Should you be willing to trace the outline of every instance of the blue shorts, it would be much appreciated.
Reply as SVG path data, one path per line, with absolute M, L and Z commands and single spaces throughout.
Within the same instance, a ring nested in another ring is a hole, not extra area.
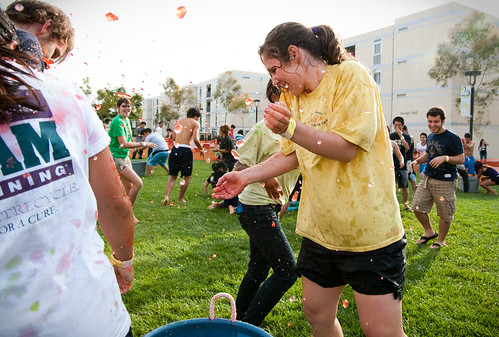
M 149 156 L 146 162 L 146 165 L 153 166 L 155 166 L 159 164 L 162 166 L 166 166 L 166 161 L 168 157 L 169 153 L 169 151 L 165 150 L 163 151 L 159 151 L 155 152 L 153 151 Z
M 423 173 L 425 170 L 427 165 L 425 162 L 424 164 L 420 164 L 419 167 L 419 174 Z
M 168 158 L 170 176 L 178 176 L 180 171 L 182 177 L 187 177 L 192 175 L 193 159 L 193 155 L 192 151 L 190 147 L 174 146 L 171 151 L 171 153 Z
M 313 282 L 324 288 L 332 288 L 349 284 L 357 293 L 368 295 L 381 295 L 393 293 L 395 299 L 402 298 L 402 294 L 405 277 L 406 263 L 406 234 L 400 240 L 385 247 L 376 250 L 364 252 L 353 252 L 330 250 L 304 237 L 303 239 L 296 267 L 297 274 L 304 276 Z
M 468 174 L 476 174 L 474 166 L 475 160 L 474 156 L 465 156 L 465 160 L 464 165 Z

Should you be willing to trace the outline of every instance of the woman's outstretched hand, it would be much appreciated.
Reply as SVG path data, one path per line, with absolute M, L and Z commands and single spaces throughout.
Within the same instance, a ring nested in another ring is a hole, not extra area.
M 233 171 L 223 175 L 218 181 L 217 186 L 213 190 L 212 197 L 216 199 L 230 199 L 240 194 L 244 189 L 248 183 L 242 177 L 242 173 Z

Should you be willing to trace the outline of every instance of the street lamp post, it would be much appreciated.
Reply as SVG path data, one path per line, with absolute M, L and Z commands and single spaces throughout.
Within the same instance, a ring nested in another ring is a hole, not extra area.
M 255 121 L 257 124 L 258 120 L 258 109 L 260 101 L 260 99 L 254 99 L 253 101 L 255 104 L 256 110 L 255 117 Z
M 465 76 L 469 76 L 469 80 L 468 81 L 471 86 L 471 94 L 470 101 L 471 99 L 470 106 L 470 129 L 469 133 L 471 134 L 471 137 L 473 137 L 473 128 L 474 108 L 474 87 L 476 83 L 476 77 L 480 75 L 481 75 L 481 71 L 475 70 L 473 71 L 469 71 L 465 72 Z

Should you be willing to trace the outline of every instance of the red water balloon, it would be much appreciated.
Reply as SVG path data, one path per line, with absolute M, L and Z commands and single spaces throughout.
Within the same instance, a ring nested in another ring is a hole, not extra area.
M 181 6 L 177 8 L 176 15 L 179 18 L 184 18 L 185 14 L 186 16 L 186 11 L 187 11 L 185 7 L 183 6 Z
M 114 14 L 110 12 L 105 14 L 105 17 L 107 21 L 116 21 L 118 20 L 118 16 L 114 15 Z

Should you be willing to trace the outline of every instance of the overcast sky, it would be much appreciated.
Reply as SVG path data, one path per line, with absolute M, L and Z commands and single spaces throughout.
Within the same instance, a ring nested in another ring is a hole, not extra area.
M 50 70 L 78 84 L 82 84 L 82 78 L 88 76 L 93 92 L 110 84 L 112 88 L 123 84 L 130 93 L 133 88 L 147 97 L 155 96 L 162 92 L 161 84 L 170 76 L 180 85 L 200 82 L 211 79 L 228 70 L 241 70 L 265 73 L 257 52 L 269 31 L 277 24 L 288 21 L 297 21 L 309 26 L 328 24 L 344 38 L 350 37 L 394 24 L 394 19 L 447 3 L 449 0 L 364 0 L 352 1 L 318 0 L 313 1 L 295 0 L 280 1 L 264 0 L 184 0 L 47 0 L 69 14 L 76 33 L 75 49 L 70 59 Z M 457 2 L 499 17 L 499 0 L 458 0 Z M 176 16 L 178 6 L 185 6 L 187 11 L 185 17 L 181 19 Z M 112 22 L 106 21 L 105 16 L 109 11 L 119 18 Z M 3 9 L 13 1 L 0 0 Z

